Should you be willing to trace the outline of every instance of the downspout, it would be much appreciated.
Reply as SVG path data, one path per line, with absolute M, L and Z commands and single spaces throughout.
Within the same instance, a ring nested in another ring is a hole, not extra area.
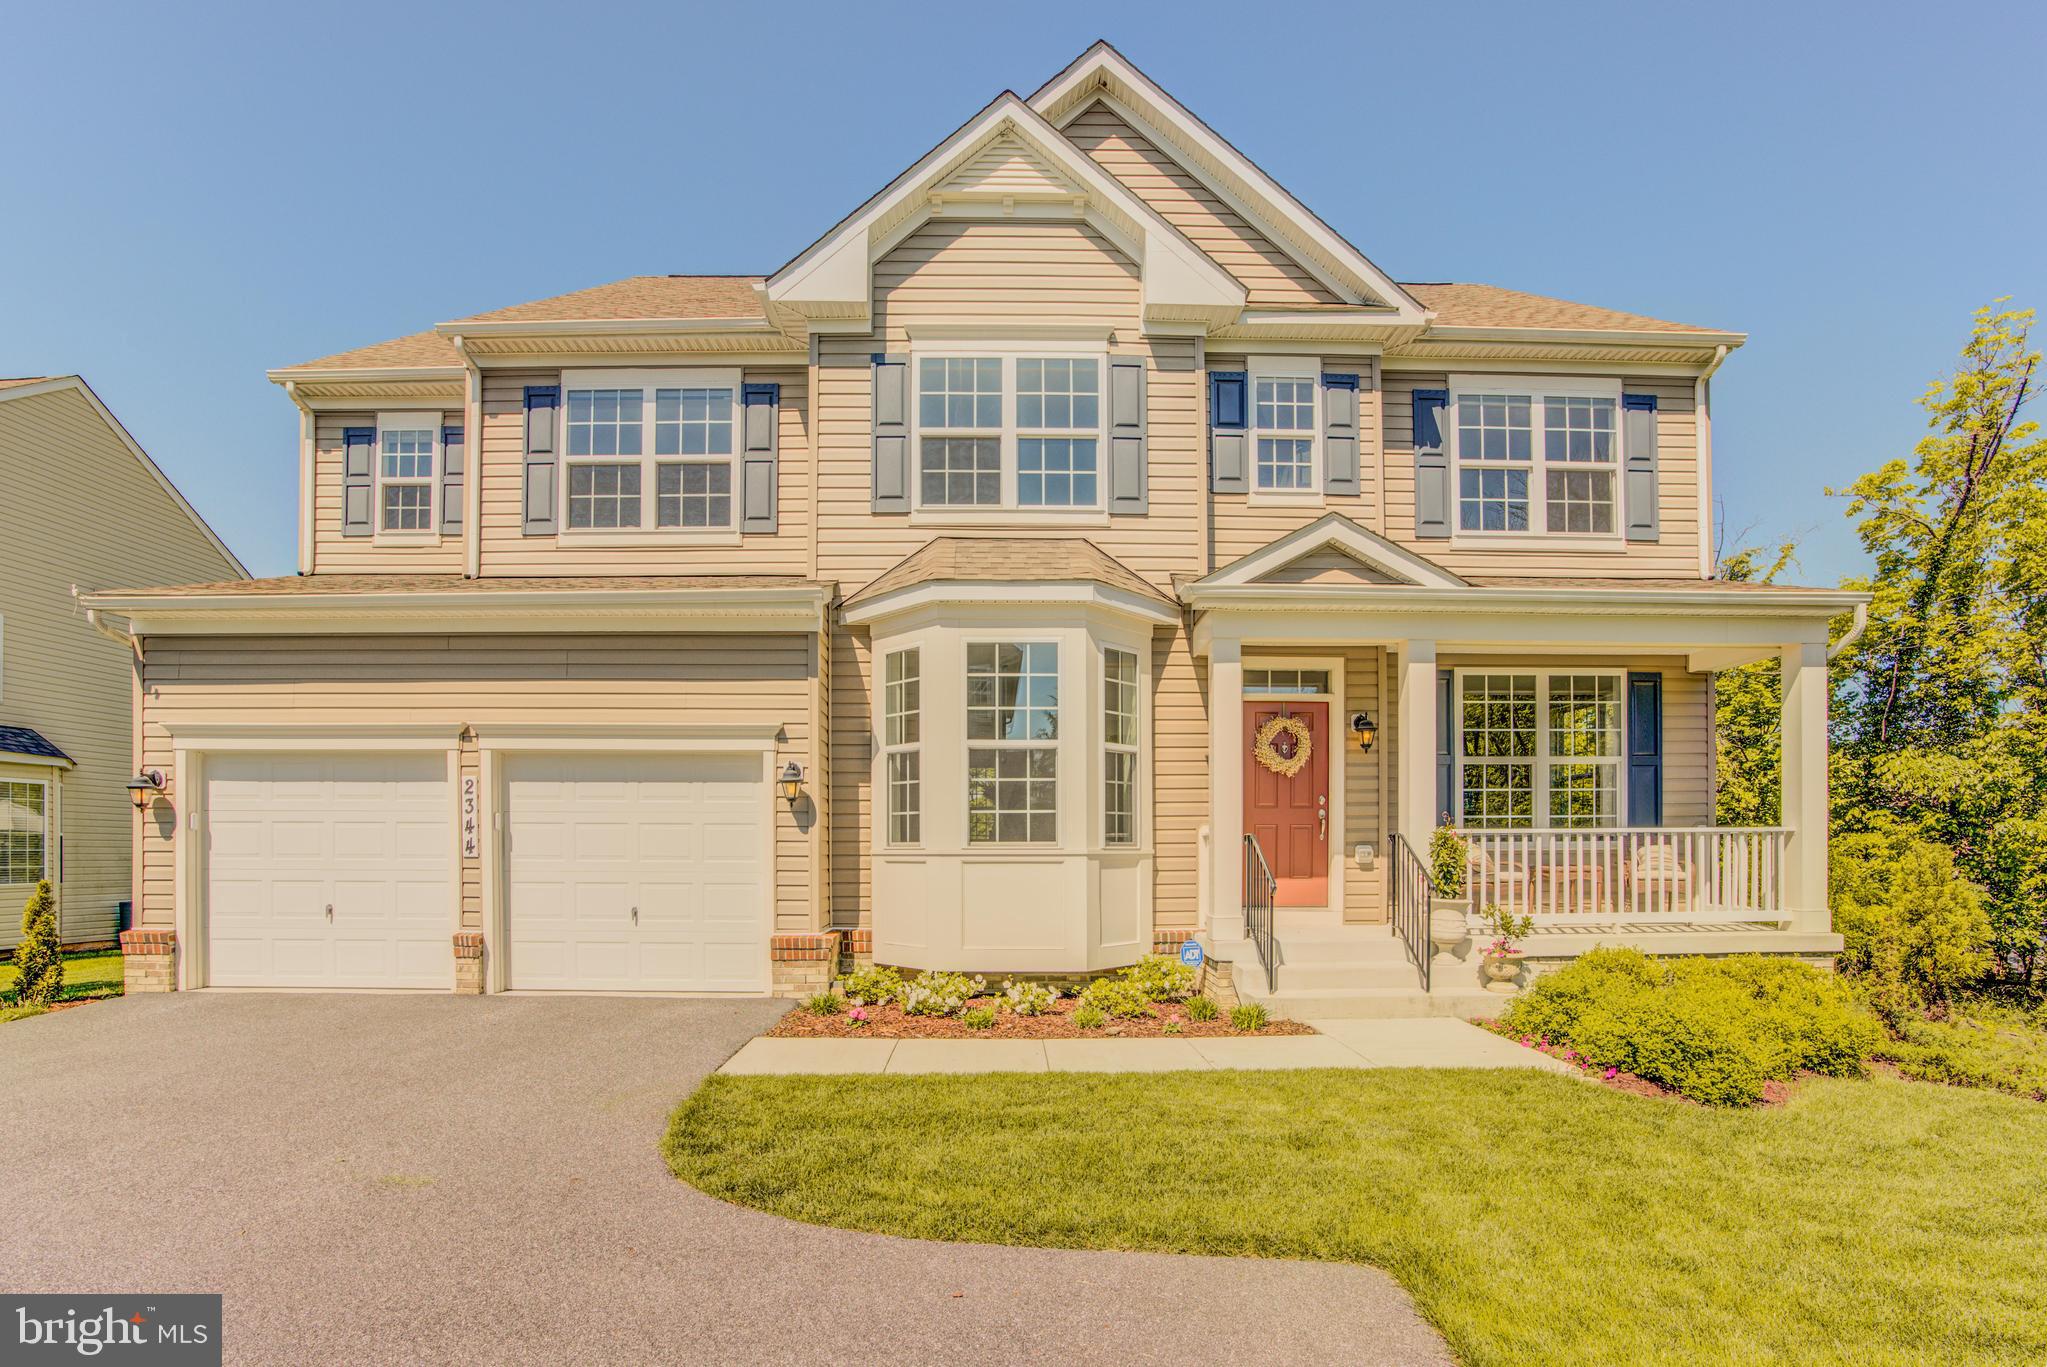
M 450 338 L 466 371 L 464 415 L 464 441 L 465 469 L 463 479 L 464 576 L 472 579 L 480 576 L 481 546 L 481 491 L 483 476 L 482 378 L 479 366 L 466 350 L 463 338 L 458 335 Z
M 298 536 L 298 574 L 312 575 L 314 567 L 314 525 L 316 424 L 312 409 L 298 393 L 296 382 L 286 381 L 284 390 L 300 411 L 300 498 Z
M 1713 359 L 1695 381 L 1695 409 L 1697 426 L 1699 525 L 1701 538 L 1700 555 L 1701 577 L 1712 580 L 1716 575 L 1713 553 L 1712 461 L 1711 406 L 1710 380 L 1727 358 L 1731 348 L 1723 344 L 1716 347 Z
M 1855 605 L 1853 619 L 1850 629 L 1836 642 L 1829 649 L 1827 657 L 1830 662 L 1838 657 L 1856 642 L 1864 633 L 1868 624 L 1869 606 L 1866 602 Z

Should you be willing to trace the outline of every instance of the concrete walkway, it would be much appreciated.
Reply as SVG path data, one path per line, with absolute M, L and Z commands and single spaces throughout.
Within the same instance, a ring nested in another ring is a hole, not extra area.
M 995 1039 L 846 1039 L 754 1038 L 717 1071 L 733 1075 L 1029 1072 L 1162 1072 L 1188 1070 L 1419 1067 L 1448 1068 L 1529 1068 L 1573 1075 L 1576 1070 L 1554 1058 L 1520 1046 L 1460 1019 L 1438 1018 L 1329 1020 L 1308 1022 L 1321 1033 L 1312 1036 L 1029 1040 Z

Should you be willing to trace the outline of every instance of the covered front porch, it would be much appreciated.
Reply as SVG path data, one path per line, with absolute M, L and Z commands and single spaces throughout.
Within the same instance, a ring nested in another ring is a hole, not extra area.
M 1329 564 L 1309 582 L 1273 570 L 1304 559 L 1303 547 L 1275 546 L 1274 565 L 1238 565 L 1180 590 L 1196 611 L 1192 650 L 1206 668 L 1211 767 L 1202 924 L 1212 954 L 1236 963 L 1239 989 L 1293 1009 L 1477 1012 L 1486 1006 L 1478 953 L 1488 906 L 1534 922 L 1521 944 L 1533 973 L 1598 945 L 1626 943 L 1660 954 L 1768 952 L 1821 957 L 1839 949 L 1827 907 L 1828 622 L 1858 605 L 1855 595 L 1713 582 L 1465 581 L 1390 546 L 1337 545 L 1356 567 Z M 1713 673 L 1770 660 L 1782 674 L 1782 824 L 1764 830 L 1714 824 Z M 1458 831 L 1466 898 L 1436 896 L 1428 865 L 1430 837 L 1440 824 Z M 1470 920 L 1461 942 L 1446 930 L 1464 904 Z

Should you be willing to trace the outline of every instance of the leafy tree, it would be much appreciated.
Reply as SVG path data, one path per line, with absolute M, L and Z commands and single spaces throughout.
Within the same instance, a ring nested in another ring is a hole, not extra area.
M 1840 964 L 1845 970 L 1872 979 L 1872 1003 L 1893 1021 L 1924 1007 L 1943 1012 L 1956 992 L 1976 982 L 1989 966 L 1991 926 L 1984 910 L 1984 892 L 1956 872 L 1953 855 L 1942 846 L 1904 833 L 1862 832 L 1835 841 L 1830 877 L 1835 923 L 1845 942 Z
M 1714 677 L 1716 700 L 1716 822 L 1726 826 L 1775 826 L 1781 821 L 1781 670 L 1774 659 L 1717 673 Z M 1781 544 L 1766 567 L 1758 548 L 1744 548 L 1722 557 L 1718 577 L 1730 581 L 1771 583 L 1794 562 L 1795 542 Z
M 63 968 L 52 883 L 42 879 L 25 905 L 22 920 L 22 938 L 15 951 L 17 974 L 15 997 L 18 1004 L 47 1006 L 55 1001 L 62 988 Z

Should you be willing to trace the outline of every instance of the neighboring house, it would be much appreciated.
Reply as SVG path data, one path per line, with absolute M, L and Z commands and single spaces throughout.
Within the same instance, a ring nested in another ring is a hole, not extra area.
M 75 600 L 78 589 L 246 576 L 244 569 L 79 376 L 0 379 L 0 489 L 4 489 L 11 530 L 0 542 L 0 949 L 19 942 L 21 909 L 41 878 L 55 884 L 61 935 L 66 943 L 114 942 L 121 905 L 130 901 L 136 826 L 125 783 L 133 776 L 137 718 L 136 675 L 131 645 L 94 632 Z
M 144 761 L 174 775 L 146 834 L 146 936 L 183 983 L 756 992 L 815 983 L 841 950 L 915 968 L 1074 973 L 1115 966 L 1196 934 L 1293 1003 L 1318 992 L 1358 1011 L 1416 1003 L 1415 856 L 1443 812 L 1470 830 L 1485 897 L 1538 912 L 1535 956 L 1564 957 L 1603 937 L 1676 950 L 1832 951 L 1826 897 L 1827 632 L 1857 595 L 1712 580 L 1710 377 L 1743 336 L 1477 284 L 1400 284 L 1107 45 L 1097 45 L 1027 100 L 1005 93 L 768 277 L 644 276 L 482 315 L 272 373 L 302 411 L 300 577 L 96 596 L 146 644 Z M 1785 669 L 1784 831 L 1713 829 L 1712 671 L 1768 658 Z M 1460 965 L 1438 993 L 1476 988 Z

